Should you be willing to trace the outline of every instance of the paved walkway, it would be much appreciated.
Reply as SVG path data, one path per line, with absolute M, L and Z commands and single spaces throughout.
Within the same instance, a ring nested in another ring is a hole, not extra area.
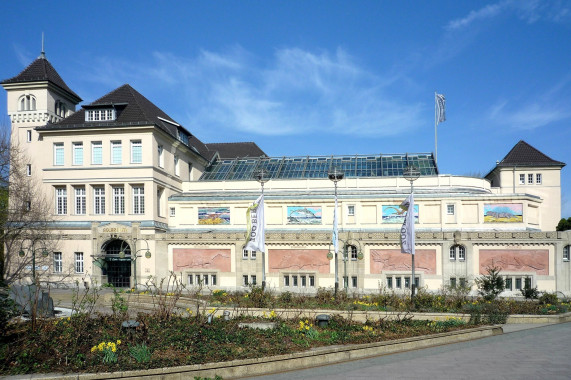
M 254 379 L 322 379 L 326 380 L 343 379 L 457 379 L 571 379 L 571 360 L 570 355 L 571 323 L 550 325 L 506 325 L 506 334 L 472 341 L 441 346 L 322 367 L 252 378 Z

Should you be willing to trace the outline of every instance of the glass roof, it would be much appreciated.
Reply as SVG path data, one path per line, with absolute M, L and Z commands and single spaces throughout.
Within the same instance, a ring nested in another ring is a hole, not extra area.
M 270 179 L 293 179 L 326 178 L 329 170 L 336 168 L 344 173 L 346 178 L 365 177 L 389 177 L 402 176 L 403 170 L 407 165 L 413 165 L 419 168 L 421 175 L 428 176 L 438 174 L 438 170 L 435 162 L 432 153 L 360 155 L 348 156 L 316 156 L 269 158 L 265 157 L 257 158 L 246 158 L 228 159 L 216 161 L 207 167 L 200 180 L 207 181 L 254 180 L 254 171 L 262 168 L 267 170 Z

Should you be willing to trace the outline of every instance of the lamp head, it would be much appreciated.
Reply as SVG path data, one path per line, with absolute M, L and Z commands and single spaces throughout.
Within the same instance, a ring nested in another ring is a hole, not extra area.
M 414 182 L 416 180 L 420 177 L 420 171 L 417 167 L 413 165 L 408 165 L 410 166 L 405 167 L 403 171 L 403 176 L 406 180 L 410 182 Z
M 259 183 L 263 184 L 269 181 L 270 179 L 270 175 L 269 171 L 263 168 L 262 168 L 254 171 L 253 176 Z
M 344 172 L 340 170 L 336 167 L 333 167 L 328 173 L 328 178 L 332 181 L 336 183 L 344 178 Z

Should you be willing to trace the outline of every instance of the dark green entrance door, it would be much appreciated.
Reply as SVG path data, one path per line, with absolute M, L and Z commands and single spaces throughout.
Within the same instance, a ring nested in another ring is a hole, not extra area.
M 109 258 L 105 261 L 107 261 L 107 275 L 108 283 L 112 284 L 114 287 L 118 287 L 122 288 L 125 287 L 130 288 L 131 266 L 131 260 L 127 259 L 121 260 L 122 259 L 109 260 Z

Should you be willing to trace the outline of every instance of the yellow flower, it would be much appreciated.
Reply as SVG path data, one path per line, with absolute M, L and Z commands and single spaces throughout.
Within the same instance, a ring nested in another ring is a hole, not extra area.
M 117 340 L 117 345 L 120 345 L 121 344 L 121 340 Z

